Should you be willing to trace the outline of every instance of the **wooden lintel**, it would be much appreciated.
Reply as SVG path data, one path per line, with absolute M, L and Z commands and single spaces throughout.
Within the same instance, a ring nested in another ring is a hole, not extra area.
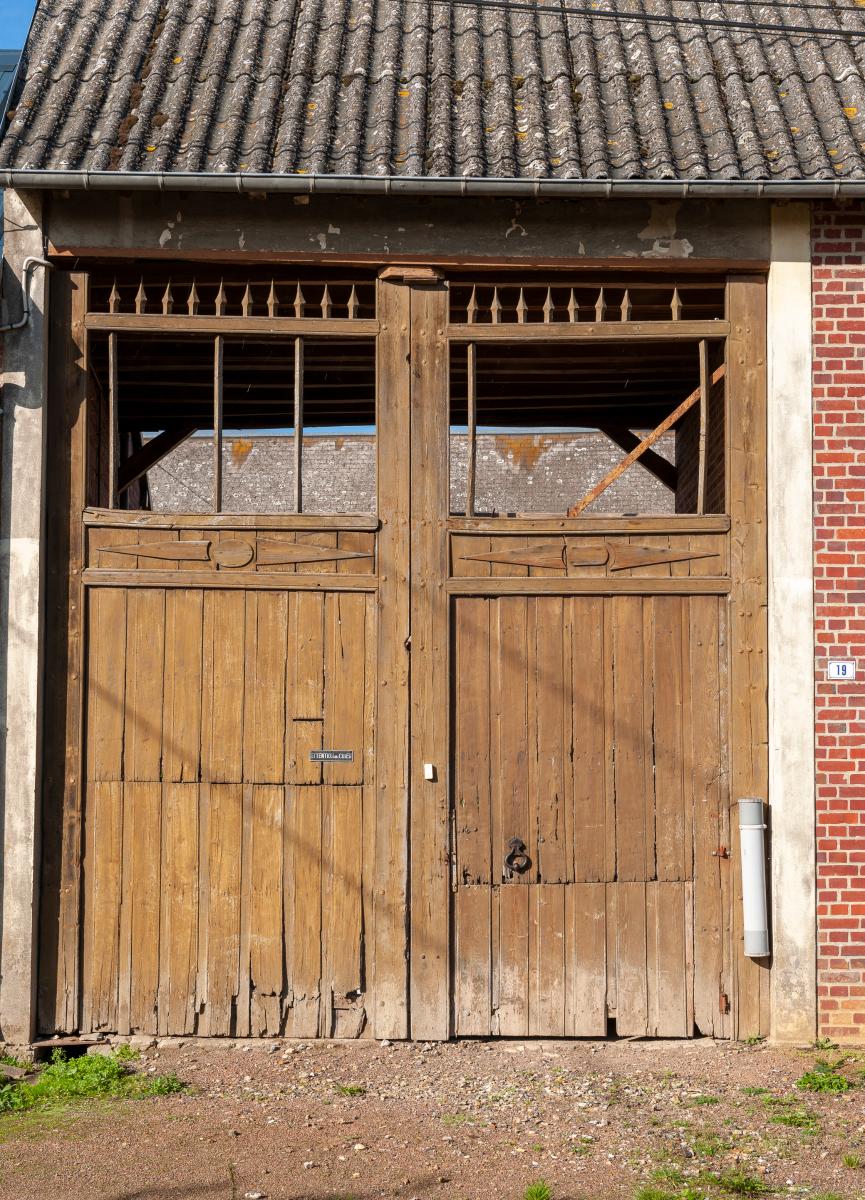
M 568 517 L 577 517 L 591 504 L 636 461 L 670 429 L 676 424 L 687 411 L 700 399 L 702 389 L 698 387 L 684 400 L 622 460 L 613 468 L 592 488 L 582 498 L 578 503 L 568 510 Z M 713 374 L 712 379 L 713 386 L 725 376 L 725 367 L 722 363 Z
M 674 492 L 677 488 L 678 476 L 678 471 L 675 465 L 653 450 L 648 449 L 643 452 L 639 460 L 640 464 L 669 489 Z M 600 431 L 624 451 L 628 453 L 640 444 L 640 438 L 630 430 L 624 427 L 602 426 Z
M 152 468 L 191 434 L 197 429 L 195 425 L 188 424 L 173 429 L 165 430 L 149 441 L 119 467 L 117 489 L 119 495 Z

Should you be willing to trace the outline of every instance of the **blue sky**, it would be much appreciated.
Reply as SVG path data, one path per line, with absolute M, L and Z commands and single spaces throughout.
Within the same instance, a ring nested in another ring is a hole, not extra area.
M 33 0 L 0 0 L 0 49 L 19 49 L 23 46 L 30 23 L 35 5 Z

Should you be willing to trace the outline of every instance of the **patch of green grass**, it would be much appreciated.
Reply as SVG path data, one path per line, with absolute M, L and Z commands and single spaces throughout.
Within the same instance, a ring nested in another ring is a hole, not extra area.
M 744 1039 L 743 1040 L 745 1045 L 752 1046 L 756 1046 L 761 1044 L 765 1041 L 765 1037 L 762 1035 L 753 1035 Z
M 832 1192 L 822 1192 L 818 1193 L 811 1193 L 808 1200 L 846 1200 L 840 1194 Z
M 713 1131 L 709 1130 L 702 1133 L 694 1139 L 693 1148 L 696 1153 L 705 1157 L 712 1157 L 732 1148 L 730 1143 L 725 1141 Z
M 798 1089 L 812 1092 L 825 1093 L 842 1093 L 848 1091 L 852 1085 L 848 1079 L 839 1072 L 843 1059 L 835 1063 L 830 1063 L 826 1060 L 818 1059 L 813 1069 L 805 1073 L 796 1081 L 795 1085 Z
M 717 1184 L 723 1191 L 735 1195 L 762 1195 L 770 1193 L 774 1190 L 758 1178 L 739 1171 L 720 1173 L 717 1177 Z
M 701 1094 L 692 1098 L 692 1104 L 696 1106 L 706 1106 L 720 1103 L 720 1099 L 716 1096 L 705 1094 Z
M 684 1183 L 685 1178 L 681 1169 L 675 1166 L 663 1166 L 656 1169 L 651 1173 L 654 1180 L 658 1182 L 676 1184 Z
M 749 1096 L 754 1096 L 769 1095 L 769 1090 L 768 1088 L 756 1086 L 746 1086 L 741 1088 L 742 1093 Z
M 842 1161 L 844 1166 L 853 1169 L 857 1169 L 863 1166 L 863 1162 L 862 1157 L 857 1153 L 849 1152 L 842 1155 Z
M 792 1107 L 785 1109 L 771 1118 L 771 1123 L 788 1127 L 802 1129 L 810 1133 L 816 1133 L 819 1127 L 816 1116 L 809 1109 Z
M 41 1069 L 33 1083 L 13 1081 L 0 1088 L 0 1112 L 17 1112 L 37 1108 L 62 1107 L 91 1100 L 118 1098 L 137 1098 L 154 1095 L 163 1096 L 183 1090 L 185 1086 L 175 1075 L 143 1076 L 130 1073 L 126 1064 L 129 1056 L 107 1055 L 86 1055 L 67 1059 L 61 1050 L 56 1049 L 48 1066 Z
M 140 1051 L 128 1044 L 120 1044 L 114 1050 L 114 1057 L 121 1062 L 128 1062 L 140 1060 Z
M 523 1196 L 523 1200 L 552 1200 L 552 1192 L 549 1186 L 546 1182 L 539 1180 L 529 1185 L 525 1190 Z
M 366 1095 L 366 1089 L 364 1086 L 355 1084 L 340 1084 L 336 1086 L 336 1090 L 339 1095 L 347 1097 L 354 1097 Z
M 0 1054 L 0 1064 L 26 1070 L 32 1069 L 33 1064 L 17 1057 L 11 1054 Z
M 651 1187 L 642 1187 L 637 1190 L 634 1200 L 678 1200 L 676 1194 L 664 1190 Z
M 817 1038 L 813 1044 L 815 1049 L 823 1051 L 828 1050 L 833 1050 L 838 1049 L 838 1043 L 834 1042 L 829 1037 Z

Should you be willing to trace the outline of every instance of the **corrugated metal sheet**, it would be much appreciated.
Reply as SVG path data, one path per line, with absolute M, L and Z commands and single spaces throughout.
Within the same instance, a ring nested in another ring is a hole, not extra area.
M 803 6 L 671 0 L 609 0 L 589 6 L 622 14 L 616 22 L 572 12 L 573 0 L 540 0 L 524 9 L 410 0 L 41 0 L 26 53 L 23 75 L 0 152 L 0 166 L 19 169 L 303 173 L 386 176 L 629 179 L 837 179 L 865 177 L 865 40 L 836 35 L 821 38 L 791 32 L 790 25 L 865 32 L 865 9 L 825 0 Z M 747 31 L 682 23 L 684 17 L 766 23 L 778 31 Z M 648 23 L 640 14 L 680 18 L 667 24 Z

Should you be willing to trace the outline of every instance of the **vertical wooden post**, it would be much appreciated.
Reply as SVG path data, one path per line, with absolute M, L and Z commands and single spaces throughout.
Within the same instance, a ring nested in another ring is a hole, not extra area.
M 732 589 L 729 602 L 731 720 L 730 725 L 730 833 L 733 904 L 732 990 L 734 1022 L 731 1032 L 734 1037 L 765 1035 L 769 1030 L 769 963 L 748 959 L 743 955 L 741 889 L 736 802 L 740 797 L 768 798 L 766 430 L 766 285 L 761 277 L 735 276 L 728 279 L 727 302 L 731 330 L 727 346 L 727 404 L 728 436 L 727 493 L 729 497 Z
M 410 291 L 399 277 L 393 278 L 386 272 L 377 283 L 377 308 L 380 324 L 376 361 L 378 469 L 378 510 L 382 518 L 378 541 L 379 588 L 378 597 L 376 726 L 375 851 L 373 898 L 372 1028 L 375 1038 L 406 1038 L 409 1030 L 407 956 L 409 631 L 410 399 Z
M 81 849 L 82 812 L 81 759 L 83 718 L 82 665 L 84 626 L 82 575 L 84 552 L 83 510 L 87 503 L 88 411 L 88 344 L 84 324 L 87 307 L 88 275 L 57 273 L 50 296 L 47 454 L 46 601 L 53 618 L 46 625 L 46 660 L 50 685 L 46 688 L 42 801 L 42 854 L 40 924 L 39 1027 L 43 1032 L 75 1032 L 80 1026 L 80 991 Z
M 704 338 L 699 344 L 700 400 L 698 459 L 698 477 L 697 514 L 705 514 L 707 472 L 707 437 L 709 414 L 709 399 L 710 379 L 708 355 L 708 343 Z
M 477 393 L 476 346 L 473 342 L 467 345 L 467 424 L 468 450 L 466 504 L 466 516 L 475 516 L 476 473 Z
M 449 669 L 447 574 L 447 522 L 449 507 L 448 447 L 449 422 L 448 349 L 446 335 L 448 316 L 448 287 L 431 273 L 431 280 L 413 285 L 411 301 L 411 462 L 411 639 L 410 796 L 411 928 L 410 932 L 411 1034 L 412 1039 L 447 1039 L 450 1031 L 449 976 Z M 467 509 L 473 511 L 473 481 Z
M 109 383 L 109 509 L 115 509 L 118 505 L 119 443 L 118 392 L 118 335 L 111 332 L 108 337 Z
M 222 508 L 222 463 L 223 409 L 223 370 L 224 338 L 218 334 L 214 339 L 213 411 L 213 467 L 214 475 L 213 498 L 213 511 L 218 514 Z
M 294 406 L 293 410 L 294 430 L 294 511 L 299 514 L 303 512 L 302 460 L 304 412 L 304 343 L 302 337 L 296 337 L 294 347 Z

